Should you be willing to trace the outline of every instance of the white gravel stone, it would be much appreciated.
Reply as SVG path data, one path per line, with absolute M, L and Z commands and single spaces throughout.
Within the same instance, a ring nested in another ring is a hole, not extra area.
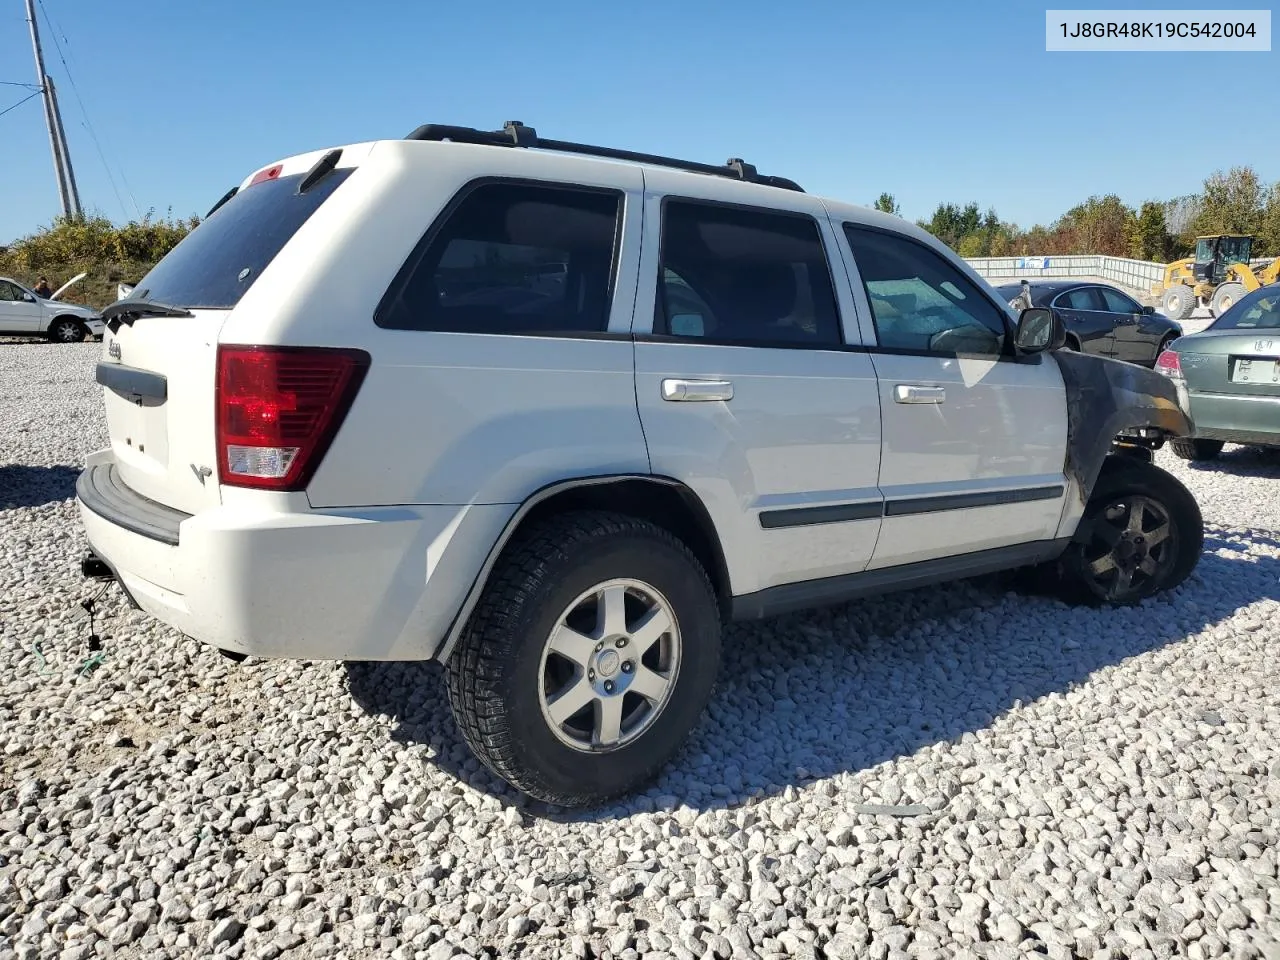
M 995 581 L 955 585 L 728 629 L 719 693 L 685 751 L 650 791 L 600 812 L 567 816 L 526 803 L 486 774 L 459 741 L 436 666 L 230 661 L 125 608 L 117 592 L 105 593 L 94 616 L 107 658 L 82 676 L 89 627 L 77 603 L 97 591 L 77 578 L 84 541 L 71 497 L 83 457 L 105 443 L 94 343 L 67 347 L 0 341 L 0 829 L 0 955 L 137 958 L 326 956 L 371 957 L 709 957 L 1280 956 L 1280 655 L 1280 460 L 1230 446 L 1217 464 L 1191 467 L 1162 452 L 1157 458 L 1197 494 L 1207 522 L 1204 560 L 1184 587 L 1132 609 L 1100 612 L 1007 592 Z

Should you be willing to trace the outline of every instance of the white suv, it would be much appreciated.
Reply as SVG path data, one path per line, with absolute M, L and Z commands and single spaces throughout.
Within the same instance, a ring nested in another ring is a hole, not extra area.
M 91 307 L 62 302 L 55 299 L 61 291 L 48 298 L 41 297 L 23 284 L 9 278 L 0 277 L 0 335 L 44 336 L 55 342 L 68 343 L 83 341 L 86 336 L 102 337 L 104 330 L 103 319 Z
M 1052 312 L 1028 309 L 1019 319 L 967 265 L 926 233 L 895 217 L 813 197 L 738 160 L 719 167 L 543 139 L 514 122 L 497 132 L 427 125 L 403 140 L 359 144 L 290 158 L 255 172 L 121 301 L 104 310 L 109 330 L 97 376 L 104 390 L 111 447 L 91 456 L 77 489 L 90 545 L 86 574 L 116 577 L 137 607 L 235 656 L 448 661 L 452 706 L 468 743 L 495 772 L 531 795 L 567 806 L 597 802 L 637 788 L 666 763 L 702 713 L 716 678 L 722 623 L 1007 569 L 1033 566 L 1076 597 L 1125 604 L 1179 584 L 1195 566 L 1203 542 L 1199 510 L 1185 487 L 1150 463 L 1150 447 L 1188 428 L 1168 380 L 1132 365 L 1050 350 L 1065 336 Z

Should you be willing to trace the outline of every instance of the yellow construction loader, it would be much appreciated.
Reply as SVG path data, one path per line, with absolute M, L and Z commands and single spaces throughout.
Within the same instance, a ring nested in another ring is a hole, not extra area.
M 1161 299 L 1162 313 L 1177 321 L 1185 320 L 1199 306 L 1206 306 L 1216 318 L 1247 293 L 1280 279 L 1280 257 L 1254 268 L 1250 265 L 1253 237 L 1244 235 L 1219 235 L 1197 237 L 1195 255 L 1166 265 L 1164 280 L 1154 291 Z

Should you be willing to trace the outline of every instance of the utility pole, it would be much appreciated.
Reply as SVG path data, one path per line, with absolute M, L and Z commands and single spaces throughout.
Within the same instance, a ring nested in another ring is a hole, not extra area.
M 46 73 L 39 37 L 34 0 L 25 0 L 27 15 L 33 46 L 38 81 L 42 92 L 46 120 L 63 214 L 67 219 L 78 218 L 82 215 L 67 150 L 52 84 Z
M 54 119 L 64 167 L 64 175 L 70 197 L 72 211 L 77 218 L 81 218 L 83 214 L 78 187 L 70 160 L 69 149 L 65 134 L 55 87 L 51 77 L 45 76 L 47 94 L 52 103 L 52 112 Z

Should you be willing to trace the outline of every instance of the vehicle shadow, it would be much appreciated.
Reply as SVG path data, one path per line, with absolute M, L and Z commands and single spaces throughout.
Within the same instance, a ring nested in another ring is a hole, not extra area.
M 461 739 L 449 710 L 443 670 L 438 664 L 347 663 L 350 694 L 365 711 L 393 719 L 395 741 L 431 745 L 432 763 L 473 787 L 538 816 L 561 821 L 597 820 L 628 815 L 675 802 L 701 810 L 737 806 L 827 777 L 856 772 L 983 729 L 1013 708 L 1084 683 L 1097 671 L 1173 643 L 1225 620 L 1242 607 L 1268 596 L 1279 598 L 1280 559 L 1248 551 L 1250 538 L 1209 527 L 1206 532 L 1205 553 L 1192 578 L 1178 590 L 1135 607 L 1111 610 L 1069 607 L 1053 599 L 1009 593 L 1006 578 L 992 577 L 727 628 L 718 688 L 703 722 L 666 772 L 642 793 L 601 809 L 572 813 L 529 801 L 482 768 Z
M 83 468 L 62 465 L 50 467 L 9 464 L 0 466 L 0 509 L 35 507 L 69 499 L 75 496 L 76 482 Z
M 1216 459 L 1207 461 L 1193 461 L 1185 464 L 1186 469 L 1206 473 L 1219 473 L 1240 477 L 1252 477 L 1280 479 L 1280 448 L 1243 447 L 1229 445 Z

